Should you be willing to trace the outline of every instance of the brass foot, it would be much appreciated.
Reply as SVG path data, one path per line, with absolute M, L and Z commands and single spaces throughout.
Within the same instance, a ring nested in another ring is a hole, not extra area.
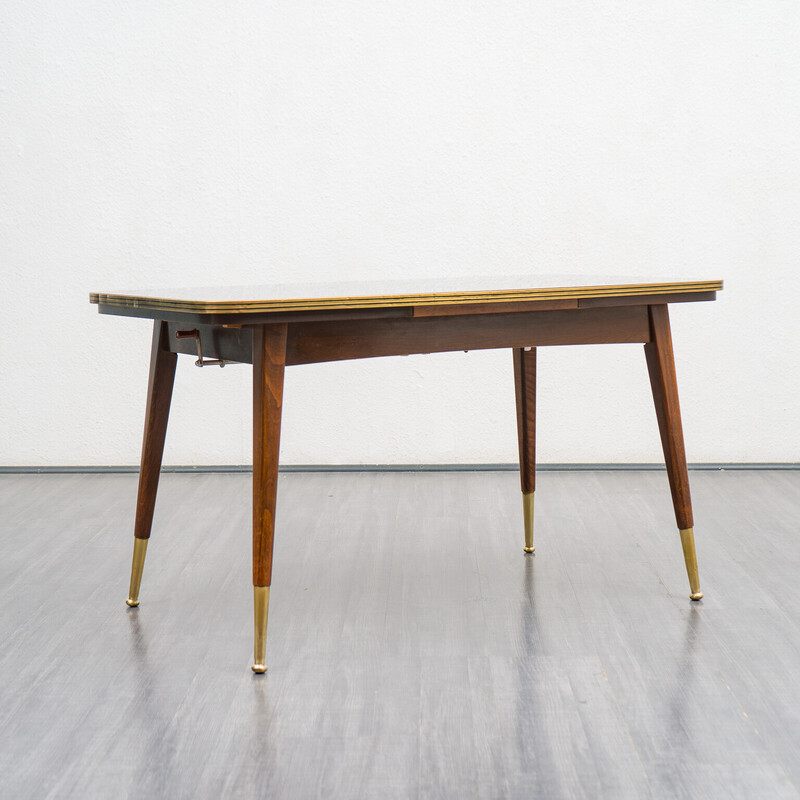
M 524 552 L 528 553 L 532 553 L 536 550 L 533 544 L 533 523 L 534 501 L 534 493 L 531 492 L 522 494 L 523 502 L 524 528 L 525 541 Z
M 269 587 L 254 586 L 254 662 L 251 668 L 255 673 L 260 674 L 266 672 L 265 657 L 266 639 L 269 601 Z
M 129 607 L 137 607 L 139 604 L 139 593 L 147 547 L 149 539 L 143 539 L 135 538 L 130 581 L 129 596 L 126 602 Z
M 700 588 L 698 571 L 694 539 L 693 528 L 679 530 L 690 587 L 690 599 L 695 601 L 699 600 L 703 597 L 703 593 Z

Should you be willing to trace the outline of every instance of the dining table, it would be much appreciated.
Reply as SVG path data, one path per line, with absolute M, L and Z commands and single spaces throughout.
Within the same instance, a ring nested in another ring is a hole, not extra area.
M 178 356 L 192 358 L 198 367 L 223 367 L 235 363 L 252 365 L 253 464 L 252 481 L 252 565 L 254 637 L 253 672 L 266 672 L 267 627 L 277 513 L 277 492 L 285 367 L 342 360 L 489 349 L 510 349 L 514 375 L 522 507 L 523 554 L 530 558 L 534 552 L 533 522 L 536 463 L 536 393 L 537 349 L 545 346 L 638 343 L 643 345 L 671 495 L 693 602 L 703 598 L 698 574 L 693 518 L 669 317 L 669 304 L 714 300 L 724 284 L 719 280 L 650 280 L 588 276 L 465 277 L 418 280 L 236 286 L 165 290 L 150 288 L 89 294 L 100 313 L 149 319 L 153 324 L 142 448 L 133 531 L 133 555 L 127 606 L 138 607 L 147 546 L 150 536 Z

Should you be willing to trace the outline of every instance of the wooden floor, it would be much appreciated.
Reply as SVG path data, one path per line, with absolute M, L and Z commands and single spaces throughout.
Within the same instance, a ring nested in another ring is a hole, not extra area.
M 539 475 L 536 497 L 536 555 L 524 557 L 520 493 L 514 473 L 286 474 L 281 476 L 265 677 L 251 674 L 250 476 L 241 474 L 164 475 L 138 610 L 126 607 L 136 480 L 134 475 L 6 475 L 0 477 L 0 789 L 1 798 L 605 798 L 800 798 L 800 471 L 692 472 L 698 557 L 705 600 L 692 604 L 664 472 L 546 472 Z

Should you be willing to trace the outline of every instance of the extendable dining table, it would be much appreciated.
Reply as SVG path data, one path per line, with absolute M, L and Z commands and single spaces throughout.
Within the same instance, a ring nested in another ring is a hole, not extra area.
M 525 555 L 533 554 L 533 503 L 535 483 L 536 357 L 538 346 L 643 343 L 677 525 L 693 602 L 701 599 L 693 529 L 693 519 L 668 310 L 671 303 L 714 300 L 723 283 L 717 280 L 640 283 L 636 280 L 529 276 L 525 277 L 363 284 L 239 287 L 151 292 L 91 293 L 90 298 L 100 313 L 153 319 L 153 333 L 134 530 L 134 544 L 128 606 L 138 607 L 145 556 L 151 529 L 178 354 L 190 355 L 200 367 L 242 363 L 253 365 L 253 509 L 254 673 L 266 672 L 266 639 L 275 527 L 284 370 L 287 366 L 343 360 L 453 351 L 506 348 L 511 349 L 515 384 Z

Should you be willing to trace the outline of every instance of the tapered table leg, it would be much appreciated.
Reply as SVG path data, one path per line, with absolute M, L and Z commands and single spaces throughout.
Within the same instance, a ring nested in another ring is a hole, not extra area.
M 525 539 L 524 552 L 533 553 L 535 549 L 533 543 L 533 519 L 536 459 L 535 454 L 536 373 L 536 348 L 513 348 L 516 403 L 521 487 L 522 491 Z
M 286 351 L 287 324 L 261 325 L 253 328 L 253 572 L 254 598 L 254 662 L 251 669 L 258 674 L 266 671 L 265 655 L 269 597 L 269 589 L 271 581 L 273 544 L 277 493 L 281 419 Z
M 692 509 L 679 403 L 668 311 L 667 305 L 650 305 L 649 310 L 652 340 L 644 346 L 656 412 L 677 524 L 679 529 L 690 588 L 690 599 L 700 600 L 704 595 L 700 588 L 694 541 Z
M 143 440 L 134 531 L 134 547 L 129 594 L 127 601 L 128 606 L 135 607 L 139 605 L 139 593 L 146 551 L 151 530 L 174 381 L 177 356 L 168 350 L 168 328 L 166 322 L 155 320 L 154 325 Z

